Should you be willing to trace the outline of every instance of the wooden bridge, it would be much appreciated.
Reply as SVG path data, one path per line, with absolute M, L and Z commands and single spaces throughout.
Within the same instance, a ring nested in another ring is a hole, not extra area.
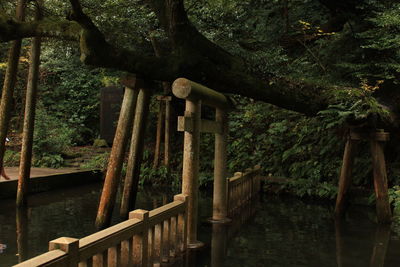
M 227 140 L 228 128 L 227 113 L 231 107 L 229 101 L 224 95 L 186 79 L 181 78 L 175 81 L 173 88 L 174 95 L 187 101 L 185 115 L 178 118 L 178 131 L 184 131 L 184 144 L 182 186 L 182 194 L 174 196 L 174 201 L 152 211 L 140 210 L 130 211 L 128 219 L 116 225 L 104 229 L 81 239 L 62 237 L 49 242 L 49 252 L 43 254 L 21 263 L 15 266 L 159 266 L 163 263 L 172 262 L 183 255 L 189 249 L 195 249 L 203 246 L 202 242 L 197 240 L 198 192 L 200 132 L 215 133 L 214 188 L 212 217 L 209 222 L 219 225 L 232 221 L 228 216 L 232 216 L 248 203 L 260 192 L 260 166 L 248 169 L 244 172 L 238 172 L 231 178 L 227 178 Z M 97 223 L 101 227 L 108 221 L 115 201 L 116 187 L 118 183 L 122 161 L 123 147 L 126 143 L 127 135 L 124 128 L 129 124 L 130 116 L 128 110 L 132 108 L 132 102 L 139 92 L 135 92 L 127 87 L 117 128 L 98 212 Z M 216 108 L 216 117 L 215 121 L 201 119 L 201 104 Z M 128 192 L 124 191 L 121 212 L 125 212 L 129 206 L 127 202 L 131 197 Z M 218 249 L 221 240 L 217 239 L 213 241 Z M 218 232 L 217 225 L 214 230 Z

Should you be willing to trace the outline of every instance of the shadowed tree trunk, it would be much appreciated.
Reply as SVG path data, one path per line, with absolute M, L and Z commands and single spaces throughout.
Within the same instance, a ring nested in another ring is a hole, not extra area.
M 26 195 L 28 191 L 32 156 L 32 151 L 34 128 L 36 101 L 38 80 L 40 61 L 41 41 L 41 37 L 34 37 L 31 44 L 30 61 L 28 80 L 26 94 L 25 113 L 23 129 L 23 134 L 19 172 L 17 194 L 16 205 L 21 206 L 26 205 L 27 202 Z M 37 6 L 36 16 L 36 20 L 41 20 L 41 11 L 39 6 Z
M 5 143 L 8 130 L 13 95 L 16 82 L 17 73 L 21 47 L 22 40 L 18 39 L 13 41 L 10 48 L 8 58 L 7 68 L 3 86 L 0 107 L 0 169 L 3 168 L 3 161 L 5 150 Z M 16 18 L 17 21 L 23 21 L 25 17 L 26 0 L 19 0 L 17 5 Z

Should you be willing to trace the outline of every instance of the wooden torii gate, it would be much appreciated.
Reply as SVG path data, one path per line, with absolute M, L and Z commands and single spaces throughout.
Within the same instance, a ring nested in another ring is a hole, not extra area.
M 228 127 L 227 110 L 231 109 L 231 104 L 227 97 L 220 93 L 199 84 L 183 78 L 176 79 L 172 86 L 173 94 L 177 97 L 186 100 L 185 115 L 178 118 L 178 131 L 184 131 L 184 146 L 183 163 L 182 186 L 182 193 L 189 196 L 188 209 L 188 248 L 197 248 L 203 246 L 203 243 L 197 240 L 198 191 L 200 132 L 215 133 L 214 185 L 213 200 L 213 209 L 212 222 L 223 223 L 230 221 L 227 217 L 227 199 L 226 184 L 227 172 L 226 168 L 227 156 L 227 145 Z M 207 105 L 216 108 L 216 117 L 215 121 L 201 119 L 201 105 Z

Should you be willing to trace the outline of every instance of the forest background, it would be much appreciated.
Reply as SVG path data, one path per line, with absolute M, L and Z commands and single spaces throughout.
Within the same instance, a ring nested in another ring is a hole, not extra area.
M 210 40 L 234 55 L 245 59 L 249 72 L 256 73 L 258 77 L 282 77 L 325 86 L 357 87 L 364 96 L 374 95 L 385 83 L 398 88 L 400 68 L 400 4 L 395 1 L 331 1 L 297 0 L 244 1 L 222 0 L 197 1 L 187 0 L 185 4 L 189 18 L 199 31 Z M 228 165 L 230 173 L 260 164 L 265 175 L 290 178 L 283 187 L 291 190 L 300 196 L 314 196 L 331 199 L 336 196 L 337 186 L 349 116 L 365 116 L 356 112 L 358 103 L 351 107 L 344 103 L 337 103 L 311 117 L 238 95 L 231 95 L 237 108 L 230 113 L 228 157 Z M 79 46 L 74 42 L 44 38 L 42 46 L 38 101 L 34 143 L 34 166 L 58 167 L 65 166 L 71 158 L 79 157 L 88 152 L 94 141 L 99 138 L 99 115 L 100 89 L 107 86 L 118 86 L 122 72 L 83 65 L 79 59 Z M 143 1 L 135 0 L 129 5 L 123 0 L 104 1 L 88 0 L 82 2 L 85 11 L 106 36 L 112 36 L 116 32 L 120 33 L 112 41 L 123 47 L 134 47 L 145 54 L 154 54 L 151 39 L 155 38 L 161 45 L 166 43 L 165 33 L 161 30 L 155 14 Z M 183 135 L 174 131 L 170 169 L 152 167 L 158 104 L 154 96 L 148 121 L 144 159 L 141 169 L 141 183 L 175 186 L 180 183 Z M 20 61 L 17 86 L 15 92 L 10 136 L 12 140 L 6 153 L 5 164 L 18 166 L 19 154 L 18 140 L 22 130 L 26 84 L 29 60 L 30 40 L 24 39 Z M 356 158 L 353 181 L 356 186 L 371 187 L 372 173 L 369 147 L 366 143 L 361 145 Z M 211 185 L 212 179 L 214 140 L 213 135 L 205 134 L 202 136 L 200 185 L 206 187 Z M 389 183 L 391 187 L 400 184 L 399 136 L 394 133 L 386 149 Z M 44 12 L 56 16 L 65 17 L 70 4 L 60 1 L 44 1 Z M 108 158 L 108 151 L 94 156 L 81 165 L 86 168 L 103 168 Z M 4 79 L 9 43 L 0 43 L 0 79 Z M 1 11 L 10 15 L 14 13 L 15 1 L 1 1 L 0 6 Z M 175 117 L 183 113 L 183 103 L 174 102 Z M 393 187 L 390 197 L 397 198 L 399 188 Z M 212 111 L 205 110 L 203 117 L 213 117 Z M 33 4 L 28 4 L 28 12 L 33 13 Z M 334 2 L 336 6 L 333 10 L 328 8 Z M 163 49 L 168 49 L 168 45 L 162 45 Z M 81 150 L 73 149 L 84 146 Z

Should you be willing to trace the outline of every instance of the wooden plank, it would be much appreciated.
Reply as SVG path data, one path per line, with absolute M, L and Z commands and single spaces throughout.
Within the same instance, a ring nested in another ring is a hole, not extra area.
M 222 123 L 210 120 L 201 120 L 200 125 L 200 132 L 203 133 L 210 133 L 221 134 L 222 132 Z M 192 132 L 193 130 L 193 118 L 189 116 L 178 116 L 178 131 Z

